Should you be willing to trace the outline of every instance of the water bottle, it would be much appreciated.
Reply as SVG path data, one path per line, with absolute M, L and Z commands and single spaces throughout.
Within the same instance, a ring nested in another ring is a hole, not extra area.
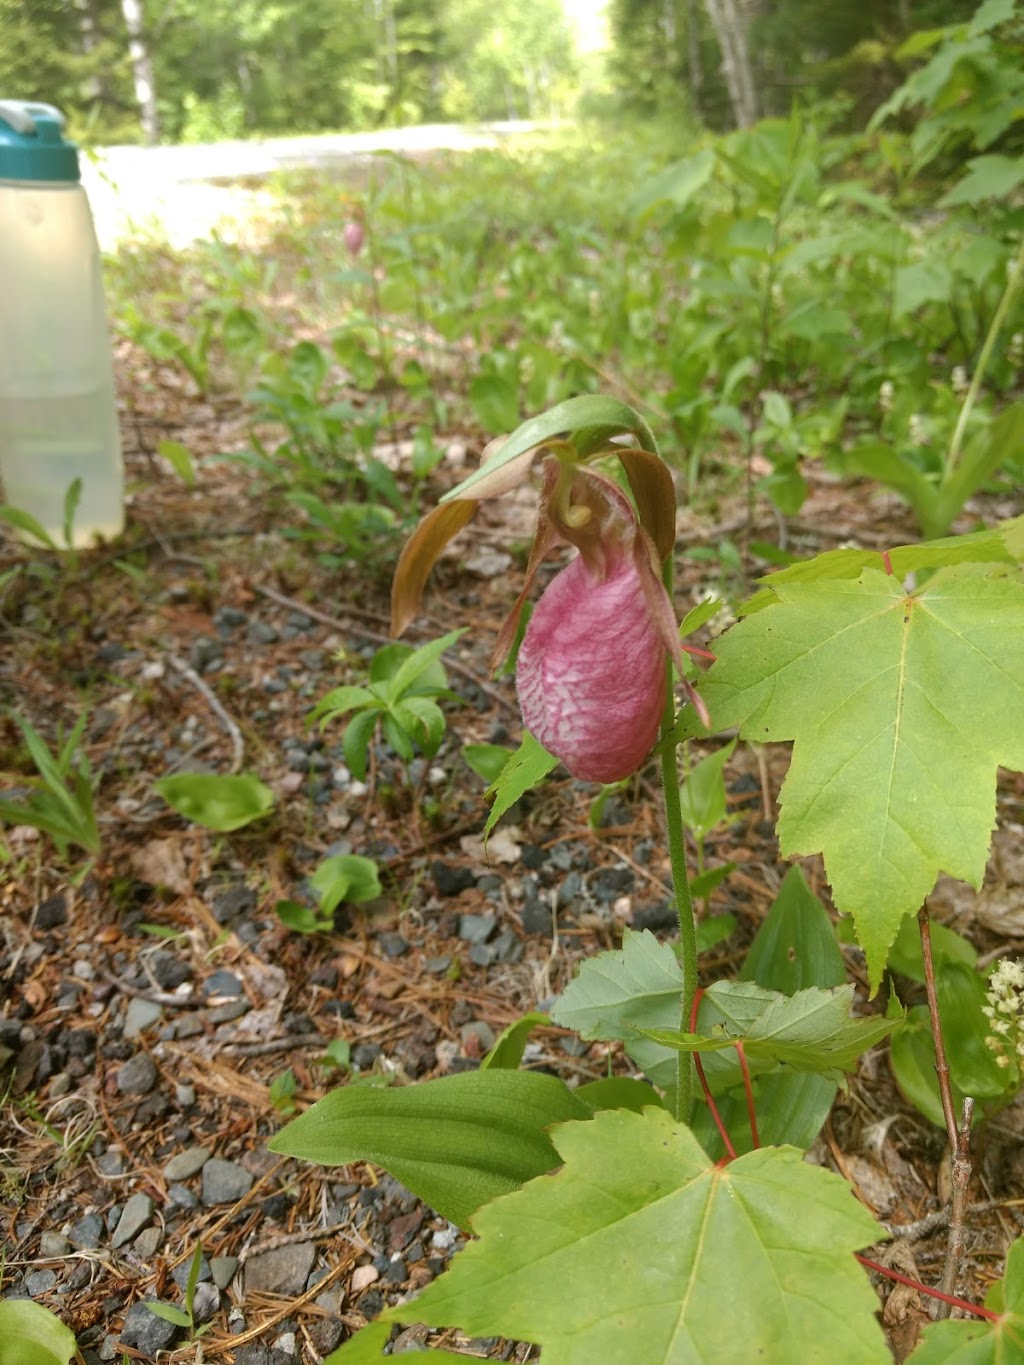
M 0 479 L 4 503 L 33 516 L 55 543 L 65 546 L 65 525 L 73 500 L 68 493 L 80 479 L 79 499 L 71 520 L 71 545 L 84 547 L 123 530 L 123 472 L 109 335 L 106 320 L 98 248 L 87 197 L 81 185 L 77 148 L 62 137 L 63 115 L 47 104 L 0 100 Z

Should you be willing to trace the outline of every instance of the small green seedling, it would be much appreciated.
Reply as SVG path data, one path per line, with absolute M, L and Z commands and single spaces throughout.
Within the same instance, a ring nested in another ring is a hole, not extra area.
M 457 630 L 418 648 L 396 642 L 379 649 L 370 664 L 368 686 L 350 685 L 336 688 L 323 697 L 311 714 L 310 720 L 319 722 L 321 729 L 337 717 L 352 713 L 343 738 L 344 759 L 352 772 L 360 781 L 366 777 L 370 746 L 379 726 L 386 741 L 406 764 L 412 761 L 417 746 L 428 758 L 437 753 L 447 725 L 438 700 L 459 700 L 448 688 L 447 677 L 439 657 L 465 633 Z
M 206 1333 L 213 1324 L 209 1323 L 197 1328 L 195 1321 L 195 1295 L 202 1264 L 203 1250 L 201 1243 L 197 1243 L 190 1265 L 184 1296 L 184 1310 L 176 1306 L 155 1301 L 145 1303 L 146 1308 L 154 1315 L 177 1326 L 188 1329 L 190 1341 L 196 1341 Z
M 291 900 L 280 900 L 275 908 L 279 918 L 288 927 L 300 933 L 330 932 L 334 925 L 334 912 L 343 902 L 361 903 L 375 899 L 382 894 L 377 864 L 371 859 L 359 855 L 341 854 L 324 860 L 309 879 L 309 885 L 318 902 L 315 909 Z
M 79 748 L 88 718 L 84 712 L 66 738 L 58 736 L 56 752 L 52 754 L 39 734 L 27 720 L 17 715 L 13 716 L 39 775 L 33 782 L 34 789 L 25 801 L 0 800 L 0 821 L 12 825 L 28 825 L 39 829 L 50 836 L 62 858 L 66 858 L 70 845 L 77 845 L 93 856 L 99 854 L 101 843 L 94 808 L 94 798 L 98 780 L 92 772 L 87 756 Z

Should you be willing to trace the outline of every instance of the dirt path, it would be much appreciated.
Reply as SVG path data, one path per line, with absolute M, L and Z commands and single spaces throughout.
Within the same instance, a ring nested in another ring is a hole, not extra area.
M 82 179 L 90 199 L 101 249 L 109 251 L 128 238 L 153 234 L 178 249 L 217 230 L 230 241 L 238 226 L 264 207 L 271 197 L 265 183 L 276 171 L 323 168 L 329 174 L 346 165 L 365 163 L 382 152 L 398 152 L 414 156 L 437 151 L 464 151 L 496 147 L 543 130 L 547 126 L 523 120 L 475 125 L 428 125 L 354 134 L 311 135 L 273 139 L 155 147 L 126 146 L 103 148 L 82 157 Z

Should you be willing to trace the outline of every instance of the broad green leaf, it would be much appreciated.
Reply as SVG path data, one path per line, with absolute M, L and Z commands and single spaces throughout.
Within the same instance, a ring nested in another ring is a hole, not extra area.
M 967 163 L 967 172 L 960 181 L 939 200 L 939 207 L 948 207 L 963 204 L 973 205 L 983 200 L 993 198 L 1006 199 L 1024 179 L 1024 156 L 1010 157 L 1002 155 L 992 154 L 974 158 Z
M 945 530 L 955 518 L 968 498 L 980 488 L 1000 466 L 1010 459 L 1019 455 L 1024 447 L 1024 403 L 1017 402 L 1008 406 L 983 430 L 972 439 L 951 474 L 941 484 L 935 518 Z
M 365 687 L 354 685 L 347 685 L 333 689 L 322 698 L 309 714 L 309 722 L 319 721 L 322 730 L 331 719 L 348 711 L 369 706 L 376 707 L 380 705 L 379 699 Z
M 657 447 L 649 427 L 634 409 L 619 400 L 604 395 L 584 395 L 566 400 L 547 411 L 522 423 L 501 446 L 496 455 L 443 497 L 442 504 L 470 493 L 473 487 L 528 451 L 560 436 L 572 436 L 581 454 L 591 453 L 605 444 L 615 434 L 633 434 L 641 448 L 656 454 Z
M 341 1347 L 324 1359 L 323 1365 L 376 1365 L 394 1358 L 384 1354 L 383 1349 L 388 1343 L 392 1330 L 392 1323 L 377 1321 L 367 1325 Z M 431 1360 L 424 1365 L 464 1365 L 474 1357 L 442 1350 L 428 1350 L 418 1353 L 431 1355 Z
M 841 986 L 846 980 L 846 971 L 831 922 L 822 904 L 809 888 L 801 870 L 793 866 L 787 873 L 776 899 L 752 942 L 740 973 L 740 979 L 755 981 L 763 987 L 790 995 L 810 986 L 824 987 Z
M 924 1328 L 921 1342 L 908 1359 L 908 1365 L 1021 1365 L 1024 1360 L 1024 1238 L 1019 1238 L 1011 1245 L 1007 1258 L 1004 1278 L 991 1289 L 985 1299 L 985 1307 L 1002 1314 L 998 1322 L 967 1319 L 928 1324 Z
M 179 441 L 163 440 L 158 443 L 158 455 L 167 461 L 178 476 L 188 487 L 194 486 L 196 481 L 194 464 L 188 448 Z
M 852 448 L 842 456 L 843 469 L 849 475 L 862 475 L 876 480 L 896 490 L 912 508 L 919 523 L 923 526 L 929 523 L 938 499 L 938 486 L 898 451 L 888 446 L 870 442 Z
M 510 809 L 519 798 L 542 781 L 545 776 L 557 765 L 558 759 L 547 751 L 528 731 L 524 731 L 519 748 L 507 761 L 498 777 L 489 790 L 493 800 L 483 831 L 485 840 L 503 814 Z
M 944 1128 L 945 1123 L 935 1070 L 936 1060 L 927 1005 L 911 1007 L 904 1025 L 892 1038 L 890 1046 L 890 1063 L 897 1085 L 904 1097 L 937 1127 Z M 953 1092 L 955 1110 L 960 1113 L 963 1096 L 954 1086 Z
M 727 819 L 728 811 L 723 770 L 735 749 L 736 741 L 732 740 L 695 764 L 687 771 L 679 791 L 681 815 L 684 825 L 697 839 L 701 839 Z
M 916 915 L 908 915 L 902 923 L 889 953 L 888 969 L 923 984 L 925 980 L 920 931 Z M 965 937 L 932 920 L 930 927 L 930 935 L 933 957 L 938 968 L 948 961 L 960 961 L 973 969 L 977 963 L 977 952 Z
M 342 748 L 346 763 L 355 778 L 361 781 L 365 779 L 368 765 L 368 752 L 378 724 L 380 713 L 377 709 L 366 709 L 356 713 L 347 724 L 342 741 Z
M 677 1060 L 670 1050 L 635 1031 L 639 1029 L 678 1026 L 683 986 L 683 971 L 670 945 L 659 942 L 649 930 L 638 932 L 626 928 L 621 951 L 606 951 L 584 961 L 578 974 L 551 1008 L 552 1019 L 559 1025 L 576 1030 L 586 1039 L 624 1039 L 629 1055 L 654 1083 L 666 1087 L 675 1082 Z
M 180 773 L 160 779 L 154 783 L 155 789 L 178 813 L 197 824 L 218 832 L 234 831 L 270 814 L 274 805 L 274 792 L 253 775 L 224 775 L 192 773 Z
M 640 216 L 653 206 L 667 201 L 677 208 L 685 208 L 707 183 L 713 172 L 716 158 L 713 149 L 705 148 L 694 155 L 672 164 L 651 179 L 636 192 L 629 204 L 629 213 Z
M 700 920 L 696 926 L 696 942 L 698 954 L 707 952 L 725 941 L 735 932 L 737 921 L 735 916 L 727 913 Z M 735 864 L 731 863 L 711 869 L 697 877 L 690 884 L 691 894 L 695 897 L 708 893 L 735 868 Z
M 482 778 L 489 784 L 495 784 L 514 751 L 503 745 L 483 743 L 463 745 L 461 752 L 463 758 L 472 771 Z
M 387 691 L 389 701 L 393 702 L 402 698 L 403 694 L 440 662 L 440 656 L 466 633 L 465 628 L 460 628 L 413 650 L 404 660 L 390 679 Z
M 927 303 L 947 303 L 952 295 L 954 284 L 953 272 L 946 261 L 936 255 L 927 259 L 900 267 L 895 273 L 893 301 L 893 316 L 897 321 Z
M 325 915 L 321 912 L 291 900 L 278 900 L 275 906 L 275 911 L 278 917 L 285 926 L 297 932 L 310 934 L 330 931 L 333 927 L 333 917 Z
M 28 1299 L 7 1299 L 0 1302 L 0 1365 L 67 1365 L 76 1352 L 76 1344 L 74 1334 L 48 1309 Z
M 879 1016 L 852 1018 L 853 985 L 826 990 L 810 987 L 790 997 L 774 992 L 762 992 L 762 1008 L 755 1018 L 745 1021 L 740 1027 L 694 1033 L 672 1029 L 643 1030 L 645 1036 L 666 1047 L 688 1053 L 711 1053 L 729 1050 L 742 1041 L 752 1072 L 781 1063 L 797 1071 L 819 1073 L 839 1083 L 844 1073 L 854 1071 L 861 1055 L 892 1032 L 902 1020 Z M 737 983 L 717 983 L 705 994 L 724 1012 Z M 743 992 L 743 1006 L 753 997 Z M 712 1091 L 716 1086 L 709 1076 Z
M 720 1169 L 712 1164 L 687 1128 L 655 1107 L 639 1115 L 622 1109 L 600 1112 L 590 1123 L 561 1125 L 553 1134 L 564 1168 L 481 1210 L 474 1225 L 479 1236 L 415 1302 L 389 1311 L 386 1317 L 535 1342 L 546 1365 L 669 1365 L 748 1360 L 837 1365 L 879 1365 L 890 1358 L 875 1316 L 878 1300 L 851 1253 L 880 1237 L 880 1227 L 855 1201 L 841 1178 L 805 1163 L 801 1152 L 788 1148 L 755 1151 Z
M 880 981 L 887 955 L 904 915 L 917 911 L 942 871 L 980 887 L 995 818 L 996 767 L 1024 769 L 1024 584 L 968 565 L 936 574 L 923 589 L 908 594 L 894 577 L 868 569 L 855 581 L 779 585 L 776 604 L 740 622 L 718 642 L 718 660 L 705 676 L 700 689 L 718 730 L 738 726 L 742 737 L 760 741 L 794 740 L 792 763 L 781 792 L 780 845 L 785 857 L 823 853 L 837 909 L 853 916 L 874 986 Z
M 596 1111 L 611 1109 L 627 1109 L 637 1113 L 650 1106 L 665 1107 L 664 1101 L 650 1084 L 635 1078 L 623 1076 L 616 1076 L 580 1085 L 574 1093 Z
M 411 1086 L 380 1089 L 342 1087 L 331 1092 L 282 1131 L 269 1144 L 272 1151 L 332 1166 L 367 1160 L 377 1163 L 450 1221 L 466 1228 L 480 1206 L 556 1166 L 557 1158 L 546 1131 L 551 1124 L 568 1119 L 590 1119 L 592 1111 L 556 1078 L 539 1073 L 494 1068 L 457 1074 Z
M 533 1030 L 537 1027 L 550 1024 L 550 1015 L 540 1011 L 532 1011 L 505 1027 L 481 1063 L 481 1069 L 491 1068 L 516 1069 L 521 1063 L 525 1047 Z
M 901 581 L 910 574 L 961 564 L 1012 564 L 1024 562 L 1024 515 L 1004 522 L 993 529 L 894 548 L 889 553 L 894 576 Z M 760 580 L 765 586 L 742 606 L 743 615 L 750 615 L 778 601 L 777 589 L 783 585 L 856 579 L 867 569 L 883 569 L 881 552 L 850 549 L 830 551 L 811 559 L 771 573 Z
M 520 422 L 520 409 L 518 387 L 510 380 L 494 374 L 482 374 L 475 377 L 470 385 L 469 396 L 473 411 L 480 424 L 489 435 L 495 436 L 515 428 Z
M 321 862 L 309 879 L 309 884 L 316 894 L 321 911 L 330 915 L 342 902 L 359 903 L 378 898 L 382 893 L 377 864 L 371 859 L 360 855 L 342 854 L 330 857 Z
M 752 1088 L 760 1147 L 788 1145 L 808 1150 L 817 1138 L 834 1102 L 839 1087 L 822 1075 L 781 1070 L 752 1078 Z M 715 1095 L 716 1105 L 738 1155 L 753 1149 L 745 1090 L 740 1086 Z M 717 1160 L 726 1155 L 724 1144 L 706 1104 L 698 1102 L 691 1120 L 694 1135 L 712 1158 Z

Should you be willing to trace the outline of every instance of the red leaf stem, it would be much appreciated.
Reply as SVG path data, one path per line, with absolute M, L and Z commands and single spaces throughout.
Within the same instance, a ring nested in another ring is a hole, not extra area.
M 992 1322 L 999 1322 L 1002 1316 L 994 1311 L 971 1303 L 959 1297 L 948 1295 L 939 1290 L 933 1289 L 903 1274 L 859 1254 L 855 1254 L 855 1259 L 868 1268 L 890 1279 L 910 1287 L 925 1295 L 939 1300 L 952 1306 Z
M 756 1112 L 749 1066 L 745 1054 L 743 1043 L 741 1039 L 734 1045 L 737 1053 L 742 1074 L 747 1104 L 753 1149 L 758 1149 L 760 1145 L 756 1116 Z
M 698 1052 L 694 1052 L 693 1056 L 696 1069 L 705 1098 L 730 1160 L 736 1159 L 737 1154 L 711 1093 Z M 695 1033 L 699 1005 L 704 993 L 704 988 L 698 988 L 695 994 L 689 1022 L 690 1031 Z

